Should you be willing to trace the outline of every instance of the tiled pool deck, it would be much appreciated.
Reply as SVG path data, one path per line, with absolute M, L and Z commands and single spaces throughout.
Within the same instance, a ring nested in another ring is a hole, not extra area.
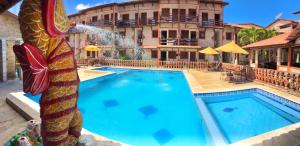
M 288 93 L 283 89 L 278 89 L 275 87 L 270 86 L 254 82 L 252 82 L 241 84 L 237 84 L 229 83 L 220 79 L 221 74 L 216 72 L 210 72 L 190 70 L 183 70 L 184 73 L 193 93 L 225 92 L 226 91 L 240 90 L 252 88 L 258 88 L 280 96 L 300 104 L 300 97 L 297 97 Z M 300 123 L 299 123 L 285 127 L 260 135 L 232 144 L 232 146 L 265 145 L 275 145 L 279 143 L 286 145 L 300 145 Z M 95 67 L 86 67 L 78 70 L 79 76 L 82 81 L 91 79 L 111 74 L 111 72 L 107 72 L 92 70 Z M 21 116 L 14 114 L 7 114 L 12 115 L 13 119 L 9 116 L 5 116 L 0 120 L 5 120 L 12 121 L 15 119 L 21 119 L 19 123 L 25 123 L 24 118 L 22 122 Z M 1 98 L 4 102 L 4 98 L 9 92 L 1 91 L 7 86 L 3 85 L 0 91 Z M 0 103 L 0 114 L 2 111 L 9 110 L 11 111 L 10 107 L 5 104 L 5 107 Z M 9 129 L 13 129 L 9 125 L 7 126 L 0 121 L 0 128 Z M 7 140 L 8 136 L 4 137 L 0 135 L 0 146 L 2 139 Z M 99 136 L 98 140 L 108 140 Z M 11 131 L 10 133 L 14 133 L 18 132 L 16 129 Z M 20 90 L 20 82 L 15 85 L 19 86 L 18 92 Z M 169 69 L 162 69 L 165 70 L 171 70 Z M 150 69 L 148 68 L 142 68 L 145 69 Z M 6 82 L 2 84 L 7 84 Z

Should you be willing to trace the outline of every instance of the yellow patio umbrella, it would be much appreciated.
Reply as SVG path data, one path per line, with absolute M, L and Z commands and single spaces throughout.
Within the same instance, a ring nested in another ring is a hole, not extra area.
M 85 47 L 84 50 L 87 51 L 101 51 L 101 49 L 96 46 L 92 45 L 89 45 Z
M 219 54 L 216 50 L 210 47 L 207 48 L 200 51 L 199 52 L 204 54 L 215 55 Z
M 239 46 L 233 42 L 231 42 L 229 43 L 224 45 L 216 49 L 218 51 L 231 53 L 242 54 L 247 54 L 245 55 L 250 54 L 245 50 L 243 49 Z

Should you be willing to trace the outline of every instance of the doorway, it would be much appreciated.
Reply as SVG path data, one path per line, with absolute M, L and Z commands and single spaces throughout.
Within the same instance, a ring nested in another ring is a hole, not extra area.
M 167 59 L 167 52 L 165 51 L 161 51 L 161 61 L 166 61 Z
M 161 31 L 161 45 L 167 45 L 167 31 Z

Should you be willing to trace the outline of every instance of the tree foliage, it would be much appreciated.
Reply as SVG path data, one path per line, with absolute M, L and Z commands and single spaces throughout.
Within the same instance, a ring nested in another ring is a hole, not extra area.
M 277 35 L 277 32 L 273 29 L 274 30 L 261 29 L 257 29 L 253 27 L 254 28 L 245 29 L 241 29 L 238 33 L 240 43 L 242 46 L 246 45 L 262 40 L 267 39 L 273 37 Z

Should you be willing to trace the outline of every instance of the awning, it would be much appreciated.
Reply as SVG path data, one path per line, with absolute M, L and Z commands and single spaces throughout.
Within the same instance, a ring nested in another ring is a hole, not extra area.
M 204 54 L 215 55 L 219 54 L 216 50 L 210 47 L 207 48 L 200 51 L 199 52 Z
M 218 51 L 231 53 L 242 54 L 249 54 L 248 52 L 233 42 L 231 42 L 229 43 L 224 45 L 216 49 Z
M 101 49 L 96 46 L 92 45 L 89 45 L 85 47 L 84 50 L 87 51 L 101 51 Z

